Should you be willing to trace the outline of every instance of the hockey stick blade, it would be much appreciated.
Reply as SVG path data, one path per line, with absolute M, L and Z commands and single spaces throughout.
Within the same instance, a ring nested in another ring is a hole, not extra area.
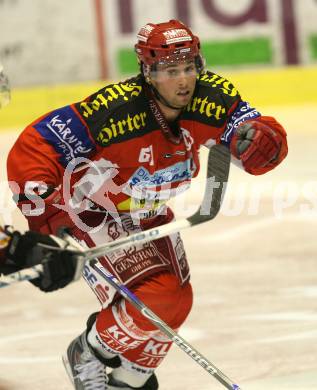
M 146 317 L 155 326 L 163 333 L 174 343 L 197 363 L 206 370 L 209 374 L 213 376 L 223 385 L 228 389 L 233 390 L 241 390 L 241 388 L 230 379 L 213 364 L 184 339 L 171 328 L 149 308 L 134 294 L 113 275 L 106 269 L 94 258 L 90 263 L 90 264 L 96 271 L 101 276 L 121 294 L 126 300 Z
M 194 214 L 187 219 L 192 226 L 211 220 L 217 215 L 220 209 L 228 180 L 230 168 L 231 157 L 230 150 L 225 146 L 220 144 L 212 147 L 209 152 L 207 166 L 207 182 L 205 188 L 204 196 L 201 205 L 195 214 Z

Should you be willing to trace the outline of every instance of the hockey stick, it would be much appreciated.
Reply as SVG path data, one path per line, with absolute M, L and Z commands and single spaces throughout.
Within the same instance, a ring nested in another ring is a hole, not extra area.
M 83 258 L 78 260 L 83 264 L 86 261 L 103 256 L 107 253 L 120 249 L 130 245 L 135 242 L 143 243 L 158 239 L 186 228 L 197 225 L 212 219 L 218 214 L 228 178 L 230 165 L 230 152 L 227 147 L 220 145 L 215 145 L 210 150 L 208 155 L 207 170 L 207 182 L 205 188 L 204 196 L 200 207 L 192 216 L 144 231 L 92 248 L 86 249 L 82 248 L 78 251 L 72 251 Z M 5 287 L 11 284 L 19 281 L 19 276 L 17 272 L 16 275 L 12 274 L 12 282 L 8 281 L 4 284 L 0 284 L 0 288 Z M 33 276 L 22 280 L 28 280 L 40 276 L 33 271 Z M 66 250 L 62 248 L 47 247 L 52 250 Z M 63 237 L 68 241 L 72 238 L 68 235 Z M 40 245 L 46 248 L 46 245 Z
M 18 271 L 15 272 L 10 274 L 4 275 L 0 277 L 0 288 L 8 287 L 9 286 L 15 283 L 31 280 L 37 278 L 40 274 L 40 273 L 43 269 L 42 264 L 41 266 L 40 264 L 33 267 Z

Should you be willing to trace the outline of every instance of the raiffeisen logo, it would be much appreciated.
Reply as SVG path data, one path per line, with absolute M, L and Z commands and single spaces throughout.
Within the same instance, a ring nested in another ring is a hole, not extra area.
M 192 39 L 191 37 L 185 29 L 174 29 L 172 30 L 171 30 L 164 32 L 163 33 L 166 39 L 166 44 L 170 44 L 178 42 L 189 41 L 193 40 Z

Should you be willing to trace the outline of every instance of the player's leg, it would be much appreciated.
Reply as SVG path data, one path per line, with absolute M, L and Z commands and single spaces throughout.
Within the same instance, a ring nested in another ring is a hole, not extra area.
M 128 350 L 120 356 L 122 363 L 120 367 L 114 369 L 110 375 L 110 383 L 128 383 L 136 386 L 145 383 L 147 377 L 149 382 L 153 377 L 155 370 L 162 362 L 166 356 L 172 344 L 171 340 L 160 331 L 153 331 L 150 338 L 136 348 Z M 163 274 L 157 282 L 162 284 L 162 291 L 160 292 L 155 289 L 147 291 L 146 286 L 142 286 L 139 294 L 144 303 L 149 297 L 153 293 L 153 302 L 152 307 L 153 311 L 157 313 L 159 317 L 169 324 L 176 331 L 185 320 L 190 310 L 192 303 L 192 289 L 189 283 L 180 288 L 177 284 L 177 281 L 173 275 Z M 128 313 L 134 318 L 134 322 L 143 328 L 147 325 L 147 329 L 153 329 L 153 325 L 141 318 L 142 314 L 129 305 L 127 309 Z M 166 282 L 170 286 L 167 292 L 163 286 Z M 141 290 L 145 291 L 145 295 Z
M 101 311 L 93 324 L 89 324 L 90 328 L 87 332 L 75 339 L 69 348 L 66 361 L 69 366 L 78 389 L 85 389 L 95 381 L 99 383 L 108 381 L 106 366 L 114 368 L 109 380 L 108 388 L 146 389 L 150 390 L 159 388 L 153 371 L 163 361 L 172 343 L 161 335 L 147 319 L 133 307 L 121 298 L 108 308 Z M 153 276 L 137 286 L 133 290 L 139 299 L 174 329 L 178 329 L 189 313 L 192 303 L 192 291 L 189 283 L 181 286 L 177 277 L 170 273 L 162 273 Z

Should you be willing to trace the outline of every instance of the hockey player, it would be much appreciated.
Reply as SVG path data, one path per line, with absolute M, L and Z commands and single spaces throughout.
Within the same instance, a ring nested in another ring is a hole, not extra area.
M 12 273 L 39 264 L 43 264 L 43 272 L 36 278 L 30 282 L 44 292 L 50 292 L 64 287 L 70 283 L 74 278 L 77 265 L 76 258 L 68 251 L 59 251 L 51 250 L 40 246 L 37 244 L 44 244 L 53 247 L 60 247 L 64 244 L 62 240 L 45 235 L 38 232 L 28 231 L 22 235 L 19 231 L 14 231 L 8 227 L 4 230 L 0 225 L 0 276 Z
M 36 120 L 25 129 L 11 150 L 8 160 L 8 178 L 17 184 L 13 190 L 18 196 L 18 204 L 21 209 L 28 206 L 33 208 L 33 212 L 25 212 L 31 228 L 44 232 L 55 232 L 60 225 L 71 227 L 72 234 L 86 246 L 93 246 L 146 229 L 170 222 L 174 215 L 165 202 L 187 189 L 199 170 L 199 150 L 201 146 L 210 147 L 219 142 L 230 148 L 233 160 L 249 174 L 260 175 L 275 168 L 287 155 L 286 134 L 282 126 L 272 117 L 264 116 L 242 99 L 235 87 L 225 78 L 205 70 L 199 39 L 182 22 L 171 20 L 165 23 L 149 24 L 140 29 L 135 47 L 141 70 L 140 74 L 128 80 L 108 85 L 84 100 L 53 111 Z M 125 300 L 118 297 L 112 288 L 87 264 L 83 276 L 101 301 L 102 309 L 88 318 L 87 329 L 70 344 L 64 362 L 76 389 L 134 389 L 151 390 L 158 389 L 158 382 L 154 372 L 169 350 L 171 342 Z M 189 313 L 192 305 L 192 293 L 189 268 L 182 241 L 178 233 L 144 245 L 136 243 L 128 249 L 117 251 L 98 260 L 125 284 L 152 310 L 174 329 L 179 329 Z M 35 198 L 44 212 L 35 214 Z M 34 196 L 30 202 L 29 192 Z

